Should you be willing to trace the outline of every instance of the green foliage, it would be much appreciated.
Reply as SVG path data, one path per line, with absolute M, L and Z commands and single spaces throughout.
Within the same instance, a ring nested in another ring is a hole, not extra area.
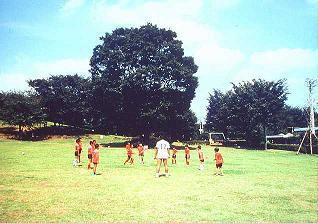
M 182 131 L 178 136 L 176 133 L 185 128 L 190 128 L 196 118 L 189 114 L 190 103 L 195 94 L 195 90 L 198 84 L 197 77 L 192 75 L 196 72 L 198 68 L 195 64 L 193 58 L 184 56 L 184 51 L 182 47 L 182 42 L 176 39 L 176 33 L 170 30 L 161 29 L 151 24 L 148 24 L 139 28 L 121 28 L 114 30 L 111 34 L 107 33 L 101 39 L 103 43 L 95 47 L 93 55 L 90 62 L 91 68 L 93 87 L 93 100 L 98 106 L 94 112 L 94 124 L 113 132 L 117 132 L 132 135 L 156 133 L 163 131 L 175 137 L 184 135 Z
M 52 76 L 46 79 L 37 79 L 28 81 L 29 85 L 34 89 L 37 94 L 41 99 L 41 102 L 44 110 L 48 115 L 47 119 L 55 123 L 62 123 L 70 125 L 79 126 L 83 126 L 88 123 L 90 118 L 89 113 L 91 107 L 89 106 L 90 90 L 90 80 L 83 78 L 76 74 L 77 75 L 66 75 Z
M 0 95 L 0 119 L 8 124 L 13 125 L 18 125 L 20 132 L 22 127 L 29 126 L 29 127 L 35 124 L 44 121 L 45 115 L 41 108 L 39 98 L 35 95 L 28 92 L 2 92 Z
M 230 136 L 238 138 L 242 138 L 246 139 L 249 145 L 255 146 L 259 145 L 268 130 L 275 126 L 284 107 L 287 96 L 287 89 L 285 80 L 273 81 L 267 81 L 260 79 L 240 83 L 238 84 L 233 84 L 233 88 L 224 94 L 219 91 L 215 90 L 209 99 L 208 114 L 206 120 L 210 129 L 224 132 Z

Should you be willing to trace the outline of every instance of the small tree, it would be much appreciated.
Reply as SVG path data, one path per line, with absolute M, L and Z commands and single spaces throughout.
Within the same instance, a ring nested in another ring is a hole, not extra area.
M 242 82 L 238 84 L 233 84 L 233 88 L 225 94 L 215 91 L 214 95 L 210 96 L 210 103 L 208 108 L 207 123 L 215 123 L 211 126 L 215 128 L 217 127 L 225 132 L 227 131 L 232 137 L 241 137 L 246 139 L 249 145 L 255 146 L 259 145 L 262 140 L 266 135 L 268 130 L 272 130 L 274 125 L 278 123 L 279 119 L 279 116 L 283 110 L 287 96 L 287 88 L 284 80 L 274 81 L 267 81 L 259 79 L 246 82 Z
M 11 125 L 16 125 L 19 127 L 19 131 L 21 131 L 22 127 L 29 126 L 42 122 L 45 116 L 41 108 L 39 98 L 29 93 L 25 92 L 1 92 L 0 103 L 1 104 L 0 111 L 0 119 L 7 123 Z
M 40 97 L 43 108 L 47 114 L 48 120 L 57 123 L 62 123 L 77 126 L 82 126 L 87 123 L 85 121 L 89 122 L 89 112 L 92 108 L 89 103 L 89 96 L 91 92 L 91 83 L 89 79 L 83 78 L 76 74 L 77 75 L 66 75 L 52 76 L 46 79 L 37 79 L 28 81 L 29 85 L 35 90 L 36 94 Z

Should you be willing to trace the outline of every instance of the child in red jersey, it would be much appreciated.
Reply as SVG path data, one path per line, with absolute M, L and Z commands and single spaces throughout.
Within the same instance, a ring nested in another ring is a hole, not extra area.
M 185 153 L 186 165 L 189 165 L 190 155 L 190 150 L 187 144 L 185 147 Z
M 77 140 L 76 138 L 75 148 L 74 146 L 75 152 L 75 158 L 73 162 L 73 166 L 78 166 L 78 165 L 80 161 L 80 155 L 82 144 L 81 145 L 81 140 L 79 137 Z
M 216 171 L 215 175 L 218 175 L 223 176 L 222 167 L 223 163 L 224 163 L 222 155 L 219 151 L 219 148 L 216 147 L 214 150 L 215 152 L 215 159 L 214 159 L 216 162 Z
M 200 163 L 199 170 L 204 170 L 204 158 L 202 150 L 200 144 L 197 149 Z
M 124 161 L 124 165 L 128 162 L 131 164 L 133 164 L 134 160 L 132 156 L 133 154 L 131 143 L 128 142 L 126 145 L 127 158 L 125 162 Z
M 88 169 L 91 169 L 92 159 L 92 154 L 94 149 L 93 142 L 93 141 L 88 142 L 90 143 L 90 144 L 88 148 Z
M 177 150 L 174 146 L 172 152 L 172 164 L 176 164 L 176 156 Z
M 96 175 L 96 172 L 97 166 L 99 163 L 99 154 L 100 156 L 99 151 L 99 144 L 97 144 L 96 143 L 95 148 L 92 153 L 92 159 L 94 166 L 93 170 L 93 174 Z
M 140 163 L 144 164 L 144 159 L 143 161 L 144 153 L 144 148 L 142 144 L 139 144 L 137 148 L 139 153 L 139 155 Z

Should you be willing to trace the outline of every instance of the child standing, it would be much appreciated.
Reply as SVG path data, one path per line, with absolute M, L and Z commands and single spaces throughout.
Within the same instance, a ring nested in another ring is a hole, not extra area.
M 125 162 L 124 161 L 124 165 L 128 162 L 131 164 L 133 164 L 134 160 L 132 156 L 133 153 L 131 143 L 128 142 L 126 146 L 127 158 Z
M 216 162 L 216 171 L 215 175 L 218 175 L 223 176 L 222 167 L 223 163 L 224 163 L 222 155 L 219 151 L 219 148 L 216 147 L 214 150 L 215 152 L 215 159 L 214 159 Z
M 176 164 L 176 156 L 177 150 L 174 146 L 173 149 L 172 160 L 172 164 Z
M 143 161 L 144 153 L 144 148 L 142 144 L 139 144 L 137 148 L 139 153 L 139 155 L 140 163 L 144 164 L 144 159 Z
M 97 166 L 99 162 L 99 144 L 97 144 L 96 143 L 95 148 L 92 153 L 92 159 L 94 166 L 93 170 L 93 174 L 96 175 L 96 172 Z
M 80 138 L 76 139 L 75 148 L 74 146 L 75 152 L 74 151 L 75 157 L 73 161 L 73 166 L 77 166 L 79 164 L 80 160 L 81 143 L 81 140 Z
M 93 141 L 88 142 L 90 143 L 89 147 L 88 148 L 88 169 L 91 169 L 92 159 L 92 155 L 94 148 Z
M 190 150 L 187 144 L 185 147 L 185 153 L 186 165 L 189 165 L 190 155 Z
M 200 163 L 199 170 L 204 170 L 204 158 L 202 150 L 200 144 L 197 149 Z

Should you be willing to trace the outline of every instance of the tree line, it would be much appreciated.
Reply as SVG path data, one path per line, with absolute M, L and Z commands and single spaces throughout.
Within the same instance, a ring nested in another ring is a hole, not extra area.
M 25 126 L 31 126 L 36 123 L 48 121 L 89 129 L 106 134 L 121 134 L 133 136 L 143 135 L 147 138 L 152 134 L 166 133 L 172 139 L 187 140 L 198 136 L 197 118 L 190 108 L 199 81 L 195 75 L 198 69 L 192 57 L 185 56 L 181 41 L 177 39 L 176 33 L 170 30 L 163 29 L 151 24 L 147 24 L 138 28 L 118 28 L 100 38 L 101 43 L 94 48 L 90 63 L 90 77 L 83 77 L 76 74 L 51 76 L 47 78 L 28 80 L 31 91 L 23 92 L 0 92 L 0 119 L 12 125 Z M 207 130 L 224 132 L 228 137 L 244 138 L 252 145 L 259 144 L 264 134 L 271 133 L 276 133 L 288 126 L 307 126 L 302 109 L 286 106 L 287 89 L 285 80 L 273 81 L 266 81 L 261 79 L 233 84 L 231 90 L 224 93 L 216 89 L 210 94 L 206 120 Z
M 264 140 L 266 135 L 270 135 L 282 133 L 287 133 L 289 127 L 308 127 L 308 109 L 289 106 L 286 103 L 288 91 L 285 79 L 274 81 L 267 81 L 260 79 L 250 81 L 243 81 L 237 84 L 232 83 L 232 87 L 229 91 L 225 92 L 216 89 L 209 95 L 209 104 L 207 109 L 206 126 L 209 131 L 219 131 L 224 133 L 227 137 L 247 140 L 247 144 L 253 146 L 259 146 Z

